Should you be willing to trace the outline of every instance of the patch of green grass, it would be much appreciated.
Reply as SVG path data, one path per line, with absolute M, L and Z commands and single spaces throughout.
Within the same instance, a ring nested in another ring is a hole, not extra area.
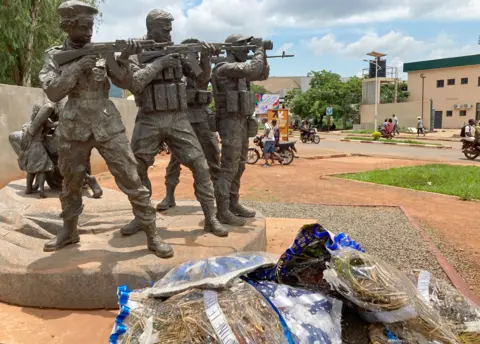
M 370 130 L 348 130 L 343 131 L 343 132 L 351 134 L 371 134 L 374 132 Z
M 457 196 L 464 200 L 480 199 L 480 167 L 472 166 L 457 166 L 442 164 L 432 164 L 428 165 L 396 168 L 385 170 L 378 170 L 361 173 L 335 175 L 341 178 L 386 185 L 450 195 Z
M 376 141 L 392 142 L 399 143 L 417 144 L 420 145 L 429 145 L 440 146 L 440 144 L 436 143 L 424 142 L 412 140 L 409 139 L 405 140 L 394 139 L 388 140 L 384 138 L 382 138 Z M 369 141 L 373 141 L 373 138 L 369 137 L 345 137 L 345 139 L 354 140 Z

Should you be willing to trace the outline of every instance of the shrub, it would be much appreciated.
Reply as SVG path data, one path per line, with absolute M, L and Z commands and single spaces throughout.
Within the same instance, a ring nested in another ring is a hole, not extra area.
M 377 131 L 376 131 L 372 133 L 373 140 L 375 140 L 375 141 L 380 139 L 381 135 L 381 133 Z

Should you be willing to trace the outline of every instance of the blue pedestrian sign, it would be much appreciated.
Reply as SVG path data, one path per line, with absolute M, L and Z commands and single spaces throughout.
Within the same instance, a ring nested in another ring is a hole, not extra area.
M 326 110 L 326 115 L 331 116 L 333 115 L 333 111 L 332 107 L 327 107 Z

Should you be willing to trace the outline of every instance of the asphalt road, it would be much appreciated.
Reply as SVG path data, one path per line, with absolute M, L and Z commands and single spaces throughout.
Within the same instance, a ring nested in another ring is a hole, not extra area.
M 362 154 L 374 156 L 387 156 L 410 159 L 418 159 L 436 161 L 443 161 L 464 163 L 469 161 L 464 156 L 461 151 L 462 144 L 458 142 L 439 142 L 429 141 L 425 143 L 437 143 L 453 147 L 450 149 L 438 149 L 397 145 L 369 144 L 354 142 L 344 142 L 340 141 L 341 137 L 327 136 L 324 140 L 322 135 L 322 140 L 318 145 L 311 143 L 304 144 L 297 138 L 292 138 L 297 141 L 297 149 L 300 157 L 307 157 L 317 155 L 340 153 Z M 474 163 L 480 165 L 480 156 Z

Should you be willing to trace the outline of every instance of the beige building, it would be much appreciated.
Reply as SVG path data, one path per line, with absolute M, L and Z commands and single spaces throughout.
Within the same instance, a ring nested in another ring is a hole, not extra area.
M 470 119 L 480 120 L 480 55 L 472 55 L 458 57 L 409 63 L 404 63 L 404 72 L 408 72 L 408 86 L 410 94 L 409 100 L 413 102 L 422 100 L 422 75 L 424 78 L 424 99 L 431 99 L 433 103 L 433 116 L 434 128 L 460 128 Z
M 428 130 L 432 122 L 435 129 L 459 129 L 471 119 L 480 120 L 480 55 L 474 55 L 406 63 L 403 67 L 403 71 L 408 73 L 408 90 L 410 94 L 408 103 L 384 104 L 378 104 L 377 122 L 381 123 L 386 118 L 391 118 L 394 113 L 399 118 L 401 127 L 416 127 L 417 116 L 422 116 L 422 106 L 423 108 L 423 123 Z M 373 128 L 374 116 L 374 104 L 362 105 L 360 110 L 362 127 Z
M 306 92 L 310 87 L 310 82 L 313 77 L 270 77 L 266 80 L 253 82 L 257 85 L 262 86 L 269 92 L 273 94 L 279 94 L 282 99 L 289 90 L 296 89 L 302 92 Z

